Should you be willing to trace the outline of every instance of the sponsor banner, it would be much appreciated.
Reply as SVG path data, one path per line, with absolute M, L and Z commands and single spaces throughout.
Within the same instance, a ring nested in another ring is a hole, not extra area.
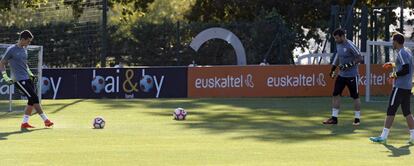
M 87 98 L 180 98 L 187 97 L 187 67 L 172 67 L 170 68 L 110 68 L 88 69 L 44 69 L 41 84 L 42 88 L 42 98 L 47 99 Z
M 289 96 L 331 96 L 334 85 L 334 79 L 329 78 L 330 65 L 303 65 L 299 66 L 232 66 L 210 67 L 190 67 L 188 70 L 188 97 L 256 97 Z M 389 71 L 384 70 L 381 65 L 372 65 L 371 72 L 372 95 L 388 95 L 392 87 L 387 80 Z M 364 95 L 366 81 L 364 65 L 360 65 L 360 76 L 358 80 L 360 95 Z M 343 95 L 348 95 L 348 90 L 345 89 Z
M 8 100 L 9 98 L 9 94 L 12 93 L 13 100 L 14 99 L 18 99 L 22 97 L 20 94 L 16 94 L 16 93 L 15 89 L 18 88 L 13 85 L 10 85 L 10 86 L 4 83 L 2 78 L 0 78 L 0 100 Z

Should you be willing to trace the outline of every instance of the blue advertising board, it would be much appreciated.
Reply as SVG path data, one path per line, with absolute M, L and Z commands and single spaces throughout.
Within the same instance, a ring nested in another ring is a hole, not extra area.
M 183 98 L 187 97 L 187 67 L 166 67 L 154 68 L 102 68 L 80 69 L 43 69 L 43 77 L 41 81 L 43 99 L 59 99 L 82 98 Z

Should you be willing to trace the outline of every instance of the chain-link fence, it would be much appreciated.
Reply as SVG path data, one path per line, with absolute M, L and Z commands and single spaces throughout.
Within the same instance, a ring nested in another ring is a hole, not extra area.
M 46 3 L 42 3 L 40 6 L 32 7 L 26 7 L 23 1 L 16 1 L 11 5 L 10 9 L 2 9 L 0 12 L 0 43 L 15 43 L 18 39 L 17 33 L 25 29 L 29 29 L 36 36 L 31 44 L 44 46 L 44 64 L 51 67 L 89 67 L 94 66 L 98 63 L 100 54 L 102 30 L 101 29 L 102 5 L 102 0 L 94 0 L 82 1 L 80 5 L 83 8 L 73 8 L 71 1 L 50 0 Z
M 102 41 L 104 32 L 102 17 L 104 0 L 67 1 L 50 0 L 48 2 L 36 7 L 29 8 L 19 3 L 15 4 L 9 9 L 0 11 L 0 43 L 15 43 L 18 37 L 16 33 L 25 29 L 31 30 L 35 36 L 32 44 L 44 46 L 44 64 L 49 67 L 95 67 L 99 65 L 101 55 L 106 53 L 106 67 L 121 63 L 132 66 L 167 66 L 188 65 L 194 63 L 202 65 L 236 65 L 236 58 L 234 50 L 231 45 L 221 40 L 213 40 L 205 43 L 197 53 L 189 47 L 191 41 L 199 32 L 212 27 L 220 27 L 228 29 L 240 38 L 245 48 L 248 64 L 258 64 L 264 61 L 274 64 L 293 64 L 292 51 L 295 47 L 295 32 L 287 25 L 282 17 L 275 12 L 264 13 L 253 21 L 212 23 L 208 22 L 194 22 L 173 20 L 167 17 L 163 20 L 158 22 L 138 19 L 119 22 L 110 22 L 114 14 L 109 7 L 106 43 Z M 103 53 L 105 47 L 107 51 Z

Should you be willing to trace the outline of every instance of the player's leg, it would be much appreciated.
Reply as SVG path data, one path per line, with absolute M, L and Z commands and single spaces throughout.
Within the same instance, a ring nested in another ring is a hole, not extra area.
M 21 128 L 35 128 L 28 123 L 28 122 L 32 112 L 33 108 L 33 103 L 29 100 L 25 109 L 25 112 L 23 116 L 22 125 L 21 123 Z M 28 90 L 22 85 L 26 83 L 23 81 L 18 81 L 14 83 L 15 87 L 17 87 L 28 99 L 32 96 L 28 93 Z
M 380 136 L 378 137 L 370 137 L 370 140 L 374 142 L 382 143 L 386 143 L 386 141 L 387 139 L 395 117 L 397 110 L 402 101 L 402 96 L 398 93 L 401 93 L 399 89 L 397 88 L 393 88 L 389 101 L 389 104 L 387 110 L 387 116 L 384 123 L 384 127 L 382 132 Z
M 384 123 L 384 127 L 383 131 L 381 135 L 382 138 L 387 139 L 390 129 L 391 128 L 397 111 L 399 106 L 401 105 L 403 97 L 401 91 L 402 90 L 398 88 L 394 88 L 391 94 L 389 104 L 387 111 L 387 116 Z
M 361 120 L 361 110 L 360 112 L 361 103 L 360 98 L 354 98 L 354 120 L 353 125 L 355 126 L 359 126 L 361 121 L 360 118 Z
M 46 114 L 45 112 L 44 114 L 42 107 L 39 103 L 36 103 L 33 105 L 35 109 L 41 117 L 43 120 L 46 127 L 50 127 L 54 125 L 54 123 L 50 120 L 48 118 Z
M 414 144 L 414 120 L 412 114 L 410 110 L 410 100 L 412 93 L 411 95 L 411 90 L 404 90 L 404 96 L 401 105 L 402 110 L 403 114 L 406 119 L 407 124 L 410 134 L 410 138 L 408 142 L 408 143 L 413 144 Z
M 351 98 L 353 98 L 354 106 L 354 114 L 355 116 L 353 124 L 355 126 L 359 126 L 360 124 L 361 113 L 360 112 L 361 102 L 359 97 L 358 84 L 358 77 L 353 77 L 351 78 L 347 78 L 346 82 L 346 86 L 347 86 L 350 93 Z
M 323 124 L 337 124 L 338 122 L 338 117 L 340 109 L 340 95 L 341 95 L 343 90 L 345 87 L 345 81 L 343 77 L 339 76 L 338 76 L 335 81 L 335 83 L 332 100 L 332 116 L 328 119 L 323 122 Z
M 21 126 L 21 128 L 34 128 L 34 126 L 32 126 L 28 123 L 29 119 L 29 118 L 31 115 L 33 108 L 33 106 L 28 104 L 25 109 L 25 112 L 23 116 L 23 120 Z
M 24 118 L 23 119 L 23 123 L 28 123 L 29 117 L 31 116 L 33 108 L 33 105 L 28 105 L 30 104 L 26 105 L 25 110 Z
M 341 97 L 340 95 L 334 95 L 332 98 L 332 108 L 334 108 L 338 110 L 340 109 L 341 99 L 340 101 Z
M 25 109 L 25 114 L 30 116 L 32 114 L 33 106 L 31 105 L 27 105 Z
M 406 119 L 410 134 L 410 138 L 408 142 L 410 144 L 414 144 L 414 119 L 412 114 L 411 113 L 405 117 Z
M 33 82 L 30 80 L 25 80 L 24 85 L 22 85 L 28 93 L 30 97 L 28 98 L 29 100 L 29 105 L 33 105 L 33 107 L 43 120 L 45 124 L 45 126 L 49 127 L 53 125 L 53 122 L 50 121 L 47 116 L 43 111 L 39 101 L 39 99 L 36 93 L 35 94 L 34 86 Z
M 33 99 L 32 97 L 33 102 L 33 106 L 36 111 L 40 116 L 43 120 L 46 127 L 50 127 L 53 126 L 54 123 L 50 120 L 48 118 L 46 114 L 47 113 L 44 113 L 41 105 L 40 104 L 39 99 L 36 93 L 35 92 L 34 87 L 35 89 L 34 82 L 33 84 L 32 80 L 27 80 L 29 81 L 29 85 L 31 89 L 31 91 L 33 94 Z

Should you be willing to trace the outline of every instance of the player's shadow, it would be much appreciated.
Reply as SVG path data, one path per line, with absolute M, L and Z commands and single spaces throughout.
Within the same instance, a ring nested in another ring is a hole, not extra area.
M 26 129 L 22 129 L 17 131 L 7 132 L 0 132 L 0 141 L 5 140 L 7 140 L 7 137 L 11 135 L 23 134 L 32 132 L 36 131 L 45 130 L 49 128 L 38 128 L 36 129 L 29 129 L 31 130 Z
M 12 112 L 1 112 L 0 115 L 0 119 L 14 118 L 18 118 L 22 116 L 23 115 L 22 111 L 14 111 Z
M 331 126 L 322 124 L 322 121 L 330 116 L 329 106 L 321 108 L 321 103 L 329 103 L 331 98 L 312 98 L 297 101 L 287 98 L 261 98 L 257 99 L 251 98 L 243 98 L 239 99 L 202 99 L 180 100 L 159 100 L 155 102 L 144 103 L 145 107 L 152 108 L 144 113 L 156 116 L 162 116 L 168 119 L 172 119 L 172 109 L 179 107 L 184 107 L 188 112 L 188 117 L 185 123 L 175 123 L 178 125 L 192 129 L 200 129 L 212 134 L 238 133 L 230 138 L 235 139 L 255 139 L 263 141 L 276 141 L 290 143 L 301 141 L 321 140 L 334 138 L 355 139 L 354 134 L 361 134 L 367 137 L 378 129 L 376 126 L 381 126 L 383 122 L 382 106 L 377 104 L 371 104 L 370 109 L 364 112 L 367 119 L 358 127 L 352 126 L 353 119 L 353 111 L 347 111 L 352 109 L 352 104 L 347 104 L 350 108 L 343 107 L 345 111 L 341 114 L 341 119 L 338 125 Z
M 335 125 L 324 125 L 331 131 L 331 135 L 333 136 L 338 135 L 351 134 L 356 132 L 354 131 L 361 127 L 359 126 L 347 127 L 343 127 Z
M 61 105 L 59 108 L 57 108 L 50 113 L 56 113 L 63 110 L 68 107 L 73 106 L 71 105 L 75 105 L 86 100 L 87 99 L 80 99 L 76 100 L 70 103 L 64 105 L 58 104 Z
M 414 146 L 414 144 L 410 144 L 408 145 L 402 146 L 398 148 L 392 145 L 384 144 L 384 147 L 388 149 L 391 154 L 387 155 L 390 157 L 399 157 L 409 155 L 411 154 L 410 147 L 413 146 Z

